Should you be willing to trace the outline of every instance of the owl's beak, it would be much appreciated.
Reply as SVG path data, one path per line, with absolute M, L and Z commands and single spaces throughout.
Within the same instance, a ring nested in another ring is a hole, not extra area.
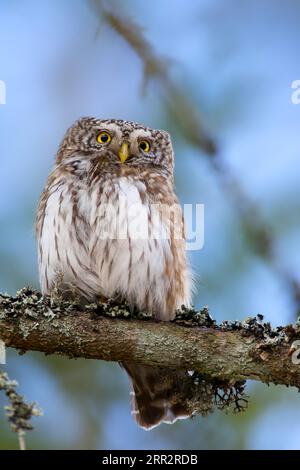
M 118 153 L 121 163 L 124 163 L 127 159 L 129 155 L 129 143 L 127 142 L 123 142 L 120 148 Z

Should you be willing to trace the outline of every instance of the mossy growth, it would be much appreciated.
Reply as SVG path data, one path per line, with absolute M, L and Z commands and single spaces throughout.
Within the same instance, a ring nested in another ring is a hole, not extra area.
M 154 319 L 152 315 L 146 312 L 141 312 L 131 308 L 118 297 L 111 299 L 101 299 L 97 302 L 87 304 L 78 298 L 75 293 L 70 289 L 68 296 L 62 295 L 60 289 L 54 289 L 52 295 L 44 297 L 38 292 L 28 287 L 21 290 L 14 296 L 0 294 L 0 319 L 9 317 L 18 319 L 26 317 L 36 322 L 44 317 L 49 321 L 62 316 L 81 312 L 85 312 L 95 319 L 102 316 L 111 318 L 136 319 L 147 321 Z M 224 410 L 232 409 L 236 412 L 244 410 L 247 406 L 248 401 L 245 392 L 245 382 L 228 383 L 219 381 L 211 377 L 206 377 L 196 372 L 187 372 L 187 379 L 183 385 L 178 387 L 178 397 L 185 401 L 191 411 L 205 415 L 217 408 Z M 283 327 L 272 328 L 269 322 L 265 322 L 262 314 L 254 317 L 249 317 L 242 321 L 224 321 L 219 324 L 212 318 L 207 307 L 197 310 L 195 308 L 182 306 L 171 322 L 187 328 L 199 327 L 227 331 L 239 331 L 243 335 L 252 335 L 263 341 L 267 348 L 282 343 L 289 343 L 291 339 L 299 337 L 300 329 L 300 319 L 296 324 Z M 24 421 L 19 421 L 15 418 L 20 415 L 11 410 L 10 420 L 17 430 L 20 426 L 26 428 L 28 420 L 33 408 L 19 407 L 20 413 L 26 413 L 23 417 Z

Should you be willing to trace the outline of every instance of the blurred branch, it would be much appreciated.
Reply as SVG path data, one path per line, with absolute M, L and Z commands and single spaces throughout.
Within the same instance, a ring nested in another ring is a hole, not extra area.
M 200 378 L 216 384 L 224 390 L 232 386 L 239 387 L 247 378 L 262 382 L 294 386 L 300 389 L 300 377 L 298 361 L 294 360 L 297 349 L 292 344 L 295 339 L 300 338 L 300 325 L 283 327 L 273 330 L 269 323 L 263 323 L 262 318 L 252 318 L 242 322 L 227 322 L 217 325 L 205 308 L 200 313 L 192 309 L 184 309 L 177 313 L 176 318 L 173 322 L 156 322 L 148 314 L 138 313 L 133 316 L 125 305 L 118 305 L 110 301 L 104 303 L 87 305 L 82 312 L 75 301 L 57 300 L 39 294 L 29 289 L 22 289 L 15 298 L 0 294 L 0 337 L 8 347 L 18 348 L 22 351 L 39 351 L 48 354 L 56 353 L 74 357 L 112 361 L 134 362 L 177 370 L 195 371 L 191 377 L 187 374 L 186 383 L 181 384 L 181 390 L 190 391 L 188 399 L 192 403 Z
M 19 444 L 20 450 L 26 450 L 25 439 L 25 432 L 34 428 L 30 422 L 32 417 L 41 415 L 41 412 L 34 403 L 30 404 L 26 403 L 22 396 L 21 396 L 14 390 L 18 385 L 18 383 L 9 379 L 8 375 L 4 372 L 0 370 L 0 391 L 4 391 L 9 400 L 10 404 L 9 406 L 5 407 L 6 413 L 11 426 L 12 431 L 17 433 L 19 438 Z
M 267 262 L 271 268 L 284 282 L 295 304 L 296 318 L 300 317 L 300 285 L 298 280 L 278 262 L 274 247 L 274 239 L 272 229 L 261 216 L 259 209 L 248 197 L 244 191 L 238 180 L 231 172 L 219 155 L 214 155 L 210 160 L 215 171 L 227 193 L 231 196 L 240 218 L 241 227 L 246 237 L 253 252 Z
M 146 38 L 142 28 L 128 16 L 117 13 L 113 8 L 108 8 L 103 0 L 91 0 L 99 16 L 99 20 L 104 19 L 127 43 L 138 55 L 144 67 L 144 87 L 151 77 L 158 82 L 165 98 L 165 102 L 180 131 L 187 140 L 201 150 L 206 152 L 206 156 L 224 188 L 230 195 L 238 212 L 243 230 L 250 243 L 253 252 L 262 258 L 284 282 L 294 301 L 296 310 L 296 317 L 300 316 L 300 282 L 278 262 L 274 250 L 273 234 L 271 229 L 261 216 L 258 209 L 247 196 L 239 182 L 222 160 L 216 150 L 216 144 L 207 134 L 198 109 L 190 100 L 185 89 L 177 85 L 170 77 L 168 66 L 169 61 L 161 57 Z
M 118 13 L 107 7 L 102 0 L 91 0 L 99 16 L 99 20 L 104 19 L 128 44 L 136 53 L 140 58 L 144 68 L 144 77 L 143 90 L 150 79 L 154 79 L 158 84 L 165 100 L 165 102 L 178 126 L 187 139 L 202 150 L 210 154 L 214 154 L 216 150 L 216 144 L 207 132 L 200 116 L 199 110 L 196 110 L 186 94 L 171 78 L 169 72 L 169 68 L 170 60 L 160 56 L 147 39 L 141 27 L 129 17 Z

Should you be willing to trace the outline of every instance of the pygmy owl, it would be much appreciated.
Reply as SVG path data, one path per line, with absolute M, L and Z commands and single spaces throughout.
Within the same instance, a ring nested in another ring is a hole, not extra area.
M 191 278 L 186 256 L 182 213 L 175 194 L 173 176 L 174 158 L 171 140 L 167 132 L 149 128 L 137 123 L 111 119 L 82 118 L 68 129 L 57 154 L 54 168 L 49 177 L 39 203 L 36 228 L 38 245 L 39 276 L 43 295 L 50 294 L 57 285 L 63 294 L 75 289 L 78 295 L 86 301 L 95 301 L 105 298 L 115 298 L 126 301 L 129 307 L 152 313 L 156 319 L 166 321 L 173 319 L 176 309 L 190 304 Z M 132 381 L 132 413 L 139 425 L 148 429 L 162 422 L 173 422 L 178 418 L 187 417 L 188 413 L 177 401 L 174 392 L 181 373 L 171 373 L 163 369 L 127 363 L 122 365 Z

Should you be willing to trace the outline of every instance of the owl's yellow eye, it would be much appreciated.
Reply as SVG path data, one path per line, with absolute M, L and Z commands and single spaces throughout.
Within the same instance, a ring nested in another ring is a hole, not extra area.
M 98 143 L 103 144 L 109 143 L 111 140 L 111 135 L 107 132 L 106 131 L 102 131 L 97 135 L 97 139 Z
M 139 149 L 146 153 L 148 153 L 150 150 L 151 146 L 149 141 L 147 140 L 141 140 L 139 143 Z

